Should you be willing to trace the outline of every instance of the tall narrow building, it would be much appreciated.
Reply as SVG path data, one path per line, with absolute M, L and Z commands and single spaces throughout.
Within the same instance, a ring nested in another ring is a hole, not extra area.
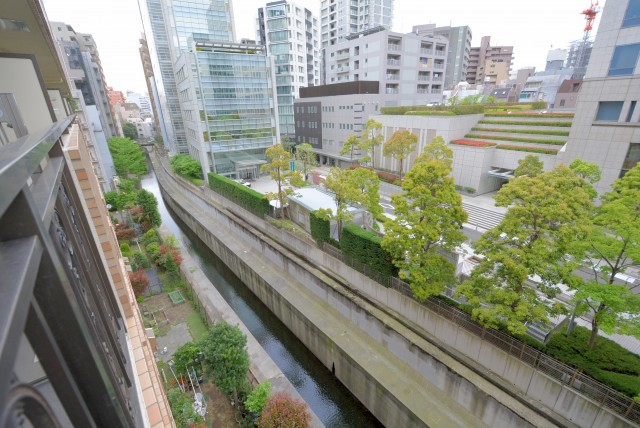
M 577 158 L 598 164 L 602 170 L 601 180 L 597 184 L 597 190 L 601 195 L 611 190 L 612 183 L 636 165 L 640 160 L 640 108 L 637 104 L 640 99 L 640 69 L 637 62 L 640 57 L 640 0 L 610 0 L 605 4 L 584 80 L 578 96 L 575 115 L 563 159 L 567 164 Z
M 471 48 L 469 63 L 467 70 L 466 81 L 471 84 L 501 84 L 500 80 L 508 79 L 510 74 L 513 57 L 513 46 L 490 46 L 490 36 L 484 36 L 481 40 L 480 46 Z
M 294 140 L 295 134 L 293 100 L 299 97 L 300 88 L 311 86 L 316 86 L 320 84 L 320 53 L 319 26 L 317 17 L 308 9 L 304 8 L 289 0 L 281 0 L 268 3 L 258 10 L 257 31 L 257 39 L 259 44 L 266 46 L 267 53 L 274 58 L 279 119 L 281 136 Z
M 321 40 L 323 49 L 341 42 L 348 36 L 352 34 L 358 33 L 381 26 L 391 30 L 393 18 L 393 0 L 322 0 L 320 5 L 321 23 Z

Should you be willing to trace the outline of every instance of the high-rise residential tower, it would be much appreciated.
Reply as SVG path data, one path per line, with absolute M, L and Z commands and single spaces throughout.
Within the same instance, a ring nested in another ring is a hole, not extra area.
M 274 57 L 279 119 L 281 136 L 294 140 L 295 134 L 293 100 L 299 97 L 300 88 L 320 85 L 319 27 L 317 18 L 311 11 L 288 0 L 280 0 L 269 3 L 258 9 L 257 32 L 257 40 L 259 44 L 266 46 L 268 54 Z
M 446 70 L 444 74 L 444 89 L 450 89 L 459 83 L 466 80 L 466 74 L 469 63 L 472 39 L 472 33 L 469 26 L 463 26 L 453 27 L 449 26 L 441 27 L 436 27 L 435 24 L 426 24 L 413 27 L 412 32 L 418 35 L 436 35 L 445 37 L 449 40 L 447 58 L 447 63 Z
M 351 34 L 357 33 L 380 26 L 390 29 L 392 25 L 393 15 L 393 0 L 322 0 L 320 5 L 321 25 L 321 35 L 322 49 L 341 42 Z
M 602 177 L 596 188 L 600 194 L 610 191 L 612 183 L 636 165 L 640 160 L 640 108 L 637 104 L 640 99 L 640 69 L 637 62 L 640 57 L 640 0 L 610 0 L 605 4 L 584 80 L 578 96 L 575 116 L 566 147 L 564 160 L 567 164 L 577 158 L 598 164 L 602 170 Z

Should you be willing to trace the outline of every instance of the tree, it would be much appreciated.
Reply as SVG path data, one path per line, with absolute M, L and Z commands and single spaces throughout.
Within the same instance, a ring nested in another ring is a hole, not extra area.
M 150 192 L 144 189 L 138 191 L 136 198 L 136 203 L 143 210 L 139 219 L 139 223 L 145 231 L 147 231 L 152 228 L 157 227 L 161 224 L 161 217 L 158 210 L 158 203 L 156 197 Z
M 134 141 L 138 139 L 139 136 L 136 127 L 133 123 L 128 122 L 124 122 L 122 126 L 124 137 Z
M 254 390 L 250 393 L 245 402 L 245 406 L 248 411 L 256 414 L 260 414 L 266 405 L 266 402 L 270 392 L 271 385 L 270 381 L 266 380 L 258 385 Z
M 383 154 L 385 157 L 390 156 L 400 161 L 399 175 L 402 182 L 403 174 L 403 162 L 415 149 L 418 139 L 416 135 L 407 130 L 401 130 L 394 132 L 391 137 L 384 145 L 383 150 Z
M 129 272 L 129 276 L 131 285 L 133 290 L 136 297 L 142 294 L 147 290 L 148 284 L 148 278 L 144 271 L 145 270 L 140 269 L 134 272 Z
M 349 175 L 348 184 L 352 185 L 356 192 L 353 202 L 362 205 L 375 218 L 382 214 L 383 210 L 379 203 L 380 201 L 380 197 L 379 192 L 380 182 L 379 178 L 375 172 L 366 168 L 355 168 Z
M 228 395 L 232 395 L 236 403 L 238 399 L 238 389 L 246 378 L 249 368 L 249 358 L 246 345 L 247 343 L 247 338 L 240 330 L 238 326 L 232 326 L 224 321 L 217 321 L 211 329 L 208 336 L 203 340 L 202 347 L 204 365 L 213 376 L 215 383 L 222 392 Z
M 575 299 L 577 303 L 577 313 L 589 312 L 591 316 L 591 333 L 588 344 L 591 349 L 595 347 L 599 329 L 608 334 L 628 334 L 640 338 L 640 296 L 633 293 L 627 284 L 615 283 L 617 275 L 623 273 L 631 267 L 640 267 L 640 163 L 614 183 L 612 191 L 604 196 L 601 206 L 594 209 L 593 227 L 583 240 L 578 240 L 585 245 L 585 266 L 593 274 L 587 279 L 577 278 Z M 592 177 L 600 174 L 585 174 Z
M 268 172 L 277 185 L 278 190 L 275 194 L 271 192 L 266 194 L 267 199 L 272 200 L 278 200 L 279 202 L 281 216 L 284 220 L 284 209 L 287 202 L 288 198 L 294 191 L 292 187 L 292 181 L 301 180 L 300 174 L 290 170 L 290 165 L 291 153 L 284 149 L 281 143 L 271 147 L 266 150 L 266 155 L 271 161 L 261 167 L 261 172 Z
M 199 179 L 202 178 L 202 169 L 200 163 L 194 159 L 190 156 L 185 154 L 178 154 L 170 158 L 170 163 L 172 170 L 178 174 L 188 178 L 195 178 Z
M 586 185 L 585 190 L 595 199 L 597 196 L 597 192 L 593 186 L 601 179 L 601 172 L 600 168 L 597 164 L 593 163 L 586 162 L 578 158 L 577 158 L 568 166 L 575 171 L 578 176 L 584 179 Z
M 273 396 L 268 398 L 260 417 L 257 421 L 258 425 L 262 428 L 306 428 L 310 427 L 311 417 L 308 411 L 308 405 L 300 400 L 294 399 L 287 393 L 283 392 L 279 392 Z
M 143 175 L 147 173 L 147 164 L 141 147 L 128 138 L 113 137 L 108 140 L 108 146 L 114 162 L 114 167 L 118 175 L 122 177 L 126 177 L 130 174 L 139 175 Z
M 449 176 L 451 169 L 445 161 L 426 159 L 414 164 L 402 184 L 403 194 L 392 195 L 392 202 L 395 207 L 396 218 L 385 223 L 386 234 L 380 245 L 392 255 L 394 265 L 399 268 L 401 277 L 408 279 L 415 297 L 423 302 L 430 296 L 440 294 L 446 286 L 455 283 L 455 267 L 440 254 L 438 250 L 452 251 L 466 239 L 461 230 L 463 224 L 467 219 L 467 214 L 462 207 L 461 196 L 456 192 L 454 180 Z
M 447 100 L 447 102 L 450 106 L 454 106 L 458 105 L 460 100 L 458 95 L 455 95 Z
M 193 407 L 193 401 L 191 397 L 177 388 L 167 391 L 167 398 L 171 408 L 171 412 L 178 428 L 194 427 L 196 423 L 202 422 L 202 417 L 197 413 L 195 411 Z
M 354 151 L 360 148 L 360 141 L 358 136 L 354 134 L 354 135 L 349 136 L 343 144 L 343 146 L 339 153 L 339 154 L 343 156 L 350 155 L 350 162 L 354 164 Z
M 318 164 L 312 145 L 308 143 L 303 143 L 296 146 L 296 153 L 295 157 L 296 163 L 296 169 L 301 171 L 303 177 L 305 181 L 308 180 L 308 175 Z
M 534 177 L 544 172 L 544 163 L 540 160 L 538 156 L 530 154 L 518 161 L 518 167 L 514 171 L 514 176 L 516 177 L 525 176 Z
M 367 155 L 360 159 L 360 163 L 371 162 L 372 166 L 375 170 L 375 153 L 376 147 L 380 146 L 384 140 L 384 136 L 381 132 L 382 128 L 382 124 L 374 119 L 369 119 L 366 124 L 365 128 L 360 137 L 360 142 L 359 147 L 367 153 Z
M 425 146 L 421 154 L 416 159 L 415 163 L 431 160 L 442 161 L 451 169 L 453 164 L 453 150 L 449 148 L 443 137 L 437 136 L 432 139 L 432 141 Z
M 472 273 L 470 279 L 459 286 L 457 293 L 467 298 L 474 318 L 486 326 L 496 328 L 503 322 L 511 333 L 522 334 L 526 332 L 525 322 L 547 321 L 549 315 L 564 311 L 564 307 L 559 303 L 547 300 L 558 292 L 557 284 L 570 282 L 571 272 L 577 267 L 574 257 L 568 256 L 573 253 L 576 239 L 588 229 L 588 214 L 593 202 L 583 187 L 585 181 L 563 164 L 551 171 L 545 172 L 534 177 L 522 176 L 511 180 L 501 188 L 495 198 L 497 206 L 509 207 L 504 219 L 497 227 L 486 232 L 474 244 L 474 250 L 484 257 Z M 527 284 L 528 279 L 535 276 L 540 278 L 537 289 Z
M 201 357 L 201 347 L 199 343 L 193 342 L 187 342 L 176 350 L 172 358 L 174 362 L 174 366 L 176 373 L 187 373 L 190 369 L 199 367 L 199 361 Z

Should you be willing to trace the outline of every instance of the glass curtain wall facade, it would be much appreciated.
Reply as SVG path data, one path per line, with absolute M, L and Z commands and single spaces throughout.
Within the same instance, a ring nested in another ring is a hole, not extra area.
M 265 55 L 263 47 L 258 45 L 209 43 L 197 43 L 192 53 L 185 53 L 178 62 L 178 89 L 183 107 L 191 155 L 201 161 L 204 170 L 236 178 L 256 178 L 259 174 L 259 166 L 265 163 L 265 149 L 275 144 L 280 133 L 276 108 L 271 58 Z

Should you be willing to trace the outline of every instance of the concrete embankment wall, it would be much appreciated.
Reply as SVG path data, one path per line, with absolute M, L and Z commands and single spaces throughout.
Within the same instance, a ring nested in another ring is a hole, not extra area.
M 172 189 L 181 180 L 163 175 L 161 170 L 158 175 L 165 198 L 171 207 L 242 280 L 328 368 L 335 368 L 335 375 L 387 426 L 446 425 L 466 425 L 457 408 L 473 417 L 472 425 L 507 426 L 628 426 L 627 422 L 493 346 L 403 295 L 375 283 L 321 251 L 310 242 L 294 238 L 266 222 L 251 216 L 241 218 L 233 214 L 239 208 L 227 209 L 220 205 L 208 206 L 208 214 L 221 224 L 211 228 L 192 210 L 182 208 L 176 201 L 185 197 Z M 348 350 L 342 339 L 357 328 L 368 335 L 367 346 L 371 347 L 371 355 L 389 353 L 396 357 L 405 385 L 398 385 L 398 378 L 388 378 L 389 367 L 377 367 L 375 358 L 364 359 Z M 296 304 L 292 296 L 299 288 L 292 283 L 300 284 L 329 307 L 323 317 L 314 320 L 303 302 Z M 349 328 L 331 332 L 330 320 L 336 318 L 334 311 L 349 322 Z M 429 398 L 415 392 L 401 393 L 413 385 L 428 390 Z M 431 334 L 451 345 L 453 350 L 440 348 Z M 193 193 L 196 199 L 204 192 L 180 187 L 182 193 Z M 281 285 L 282 278 L 274 274 L 288 275 L 287 283 Z M 514 385 L 529 395 L 516 392 Z M 426 403 L 431 398 L 439 402 Z M 489 370 L 483 368 L 474 361 L 486 366 Z M 504 375 L 513 385 L 503 380 Z
M 298 392 L 262 347 L 200 268 L 187 251 L 181 250 L 183 261 L 180 266 L 180 271 L 183 277 L 188 284 L 194 298 L 198 304 L 205 312 L 207 320 L 211 323 L 223 320 L 232 325 L 237 325 L 247 337 L 247 350 L 250 357 L 250 372 L 259 383 L 270 380 L 272 393 L 279 392 L 287 392 L 294 398 L 304 401 Z M 324 428 L 324 425 L 313 411 L 309 409 L 313 428 Z M 160 226 L 157 231 L 164 238 L 170 235 L 170 231 L 164 226 Z

